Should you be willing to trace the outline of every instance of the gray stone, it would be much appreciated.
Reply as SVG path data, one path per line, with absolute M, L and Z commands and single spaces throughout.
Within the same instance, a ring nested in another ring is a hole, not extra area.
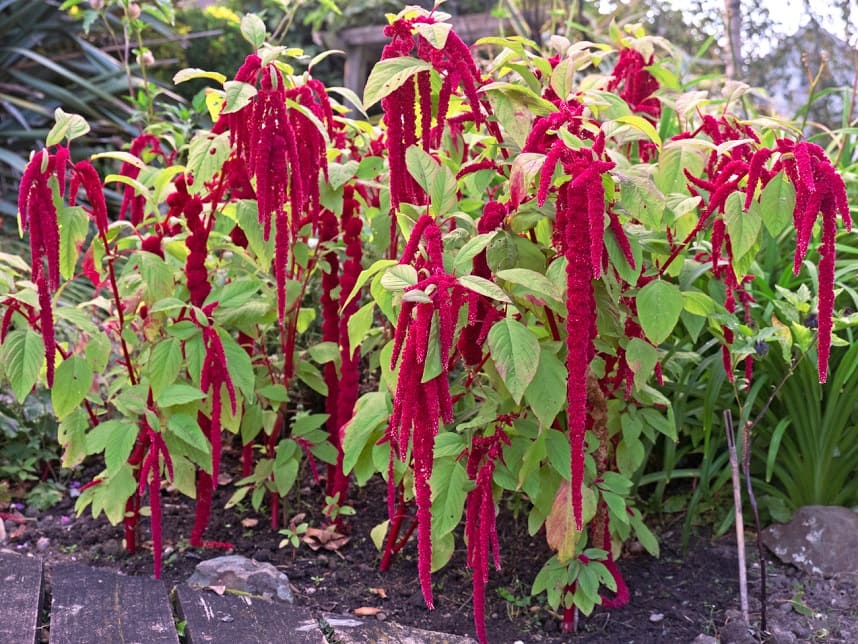
M 293 598 L 288 577 L 269 563 L 258 562 L 240 555 L 228 555 L 207 560 L 199 563 L 187 583 L 194 587 L 214 587 L 223 586 L 230 590 L 278 599 L 292 604 Z
M 791 644 L 798 641 L 796 635 L 790 630 L 778 625 L 771 625 L 769 629 L 772 644 Z
M 771 526 L 762 532 L 762 541 L 781 561 L 791 564 L 808 573 L 829 577 L 839 575 L 858 575 L 858 558 L 846 556 L 842 553 L 858 552 L 858 513 L 843 507 L 829 506 L 806 506 L 799 509 L 790 523 Z
M 752 636 L 748 627 L 741 621 L 733 621 L 724 625 L 719 632 L 721 644 L 756 644 L 756 639 Z
M 691 644 L 718 644 L 718 640 L 714 637 L 710 635 L 703 634 L 699 634 L 694 640 L 692 640 Z

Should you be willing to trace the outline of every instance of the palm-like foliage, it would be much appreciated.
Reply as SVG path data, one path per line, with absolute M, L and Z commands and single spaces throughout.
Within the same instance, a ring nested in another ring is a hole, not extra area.
M 93 129 L 93 136 L 88 138 L 88 143 L 97 145 L 121 132 L 127 135 L 137 130 L 129 121 L 134 109 L 126 99 L 129 94 L 129 80 L 121 63 L 81 37 L 80 27 L 53 2 L 33 2 L 29 0 L 0 0 L 0 133 L 0 214 L 14 216 L 17 182 L 30 151 L 44 139 L 52 124 L 54 111 L 58 107 L 85 116 Z

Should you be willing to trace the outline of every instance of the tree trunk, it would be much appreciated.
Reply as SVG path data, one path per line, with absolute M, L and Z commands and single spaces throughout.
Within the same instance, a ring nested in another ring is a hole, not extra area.
M 741 45 L 742 37 L 742 15 L 741 0 L 725 0 L 724 16 L 726 40 L 725 62 L 727 78 L 737 80 L 743 78 Z

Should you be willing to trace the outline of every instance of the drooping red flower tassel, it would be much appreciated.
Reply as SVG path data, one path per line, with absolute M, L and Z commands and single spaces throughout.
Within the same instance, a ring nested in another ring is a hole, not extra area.
M 47 369 L 47 382 L 49 387 L 53 385 L 56 348 L 51 293 L 58 288 L 60 279 L 59 258 L 59 231 L 57 213 L 49 180 L 54 177 L 61 188 L 65 188 L 65 175 L 68 158 L 67 150 L 60 146 L 56 155 L 50 155 L 47 150 L 35 154 L 25 168 L 19 188 L 18 205 L 21 227 L 29 232 L 32 270 L 32 277 L 37 287 L 40 310 L 40 329 L 44 344 Z

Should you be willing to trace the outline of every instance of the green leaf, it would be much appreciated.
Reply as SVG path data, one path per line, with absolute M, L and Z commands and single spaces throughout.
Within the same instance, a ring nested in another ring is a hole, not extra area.
M 104 455 L 105 465 L 109 476 L 116 474 L 126 463 L 130 455 L 133 448 L 139 432 L 139 428 L 134 424 L 130 422 L 126 422 L 120 427 L 115 429 L 107 434 L 107 438 L 104 449 Z
M 762 223 L 759 210 L 753 207 L 746 212 L 743 211 L 743 194 L 736 192 L 728 197 L 725 206 L 725 222 L 730 239 L 734 262 L 744 257 L 757 243 Z
M 659 344 L 669 337 L 679 319 L 680 314 L 683 308 L 683 298 L 679 288 L 675 285 L 659 279 L 649 283 L 638 292 L 636 299 L 639 320 L 642 328 L 647 337 L 655 344 Z
M 624 475 L 631 477 L 638 469 L 643 462 L 645 457 L 644 444 L 639 440 L 635 439 L 630 441 L 622 440 L 616 448 L 616 459 L 619 472 Z
M 64 279 L 71 280 L 75 275 L 75 270 L 78 260 L 81 256 L 80 247 L 86 238 L 89 228 L 89 218 L 83 208 L 79 206 L 58 208 L 58 222 L 60 230 L 60 273 Z
M 34 386 L 38 377 L 45 354 L 45 347 L 41 335 L 29 328 L 11 331 L 7 336 L 2 346 L 2 360 L 6 375 L 11 385 L 14 394 L 19 403 L 23 402 Z
M 489 233 L 481 234 L 471 238 L 459 249 L 454 260 L 453 271 L 455 275 L 469 274 L 472 270 L 473 258 L 483 251 L 495 237 L 496 231 Z
M 46 139 L 46 145 L 49 147 L 59 144 L 65 138 L 69 142 L 88 133 L 91 129 L 85 118 L 77 114 L 67 113 L 60 108 L 57 108 L 54 113 L 55 124 L 51 129 Z
M 635 115 L 625 115 L 612 119 L 616 122 L 628 125 L 638 130 L 648 137 L 651 141 L 657 145 L 661 145 L 661 139 L 653 125 L 643 117 Z
M 771 179 L 762 191 L 760 198 L 760 209 L 763 223 L 770 234 L 776 237 L 792 223 L 792 214 L 795 208 L 796 196 L 795 188 L 787 179 L 784 172 L 780 172 Z
M 440 164 L 428 153 L 418 146 L 410 146 L 406 152 L 406 163 L 408 171 L 415 180 L 426 193 L 429 194 L 441 170 Z
M 456 528 L 461 520 L 467 494 L 471 486 L 466 470 L 457 460 L 450 458 L 435 461 L 430 482 L 432 493 L 432 527 L 433 537 L 446 535 Z
M 172 80 L 174 84 L 179 84 L 191 80 L 202 78 L 206 78 L 214 80 L 221 84 L 222 84 L 228 79 L 225 75 L 218 72 L 207 71 L 197 68 L 185 68 L 175 73 Z
M 550 427 L 557 415 L 566 403 L 568 376 L 566 366 L 548 349 L 541 347 L 536 375 L 525 391 L 525 399 L 543 427 Z M 570 450 L 566 449 L 567 455 Z
M 432 65 L 424 61 L 410 57 L 395 57 L 381 61 L 374 66 L 366 82 L 363 98 L 363 108 L 367 109 L 400 87 L 417 73 L 430 70 Z
M 520 404 L 526 390 L 536 375 L 539 365 L 540 347 L 536 336 L 526 327 L 516 320 L 505 319 L 494 324 L 489 332 L 487 340 L 492 358 L 500 376 L 516 403 Z
M 371 539 L 377 550 L 381 551 L 384 544 L 384 540 L 387 533 L 390 521 L 388 519 L 372 528 L 370 535 Z
M 84 408 L 78 407 L 58 423 L 57 436 L 58 443 L 63 447 L 62 467 L 71 468 L 82 463 L 87 454 L 85 440 L 86 431 L 89 426 L 89 419 Z
M 155 402 L 161 407 L 167 407 L 186 404 L 192 402 L 205 399 L 208 396 L 198 388 L 184 383 L 176 383 L 165 388 L 161 393 L 161 395 L 155 398 Z
M 303 360 L 297 364 L 296 370 L 296 374 L 300 381 L 322 396 L 326 396 L 329 394 L 327 385 L 324 380 L 321 373 L 317 367 L 309 361 Z
M 278 494 L 282 496 L 287 494 L 292 488 L 297 478 L 301 457 L 301 451 L 292 439 L 281 440 L 276 449 L 276 454 L 273 474 L 275 487 Z
M 659 158 L 655 176 L 656 187 L 664 194 L 679 193 L 690 194 L 687 187 L 687 180 L 684 170 L 697 177 L 702 173 L 704 165 L 704 158 L 701 150 L 679 141 L 668 141 L 663 147 Z
M 292 423 L 292 435 L 298 437 L 305 437 L 308 433 L 321 427 L 329 419 L 329 414 L 311 414 L 307 412 L 303 412 L 297 414 Z
M 249 105 L 258 92 L 255 86 L 241 81 L 227 81 L 224 83 L 225 95 L 224 105 L 221 114 L 227 114 L 236 112 Z
M 214 135 L 201 130 L 191 141 L 189 146 L 187 168 L 194 178 L 194 182 L 189 188 L 189 193 L 198 194 L 205 190 L 205 184 L 211 182 L 229 156 L 231 150 L 228 133 Z
M 243 37 L 256 49 L 260 48 L 264 44 L 266 36 L 266 28 L 265 24 L 260 17 L 255 14 L 250 13 L 243 16 L 240 25 L 240 31 Z
M 167 422 L 167 431 L 172 434 L 191 447 L 203 453 L 207 458 L 211 458 L 211 445 L 209 440 L 205 435 L 199 425 L 195 416 L 183 412 L 170 416 Z
M 147 302 L 159 301 L 171 296 L 173 291 L 174 283 L 173 271 L 164 259 L 152 253 L 144 252 L 139 252 L 134 255 L 137 261 L 137 267 L 146 287 Z M 130 266 L 134 265 L 129 261 Z
M 85 359 L 74 354 L 62 362 L 56 370 L 53 386 L 51 390 L 51 398 L 54 411 L 58 419 L 62 419 L 81 404 L 92 385 L 93 377 L 93 371 Z
M 255 377 L 251 360 L 245 349 L 238 344 L 229 333 L 218 327 L 217 331 L 222 344 L 230 377 L 236 389 L 240 390 L 246 399 L 252 400 L 254 395 Z
M 397 264 L 387 269 L 381 277 L 381 286 L 390 291 L 401 291 L 410 286 L 416 285 L 419 279 L 417 271 L 414 267 L 408 264 Z
M 180 341 L 176 338 L 172 337 L 164 340 L 155 345 L 150 355 L 146 368 L 153 397 L 157 399 L 165 388 L 175 382 L 182 364 L 183 359 Z
M 445 47 L 447 39 L 452 27 L 451 23 L 438 22 L 433 23 L 418 23 L 413 26 L 420 35 L 436 49 L 440 50 Z
M 472 291 L 500 302 L 511 303 L 511 300 L 504 290 L 492 281 L 476 275 L 466 275 L 461 277 L 457 280 L 460 285 Z
M 639 511 L 635 509 L 629 517 L 631 525 L 638 540 L 651 556 L 658 558 L 660 553 L 658 539 L 643 522 Z
M 112 349 L 110 338 L 107 335 L 99 334 L 88 337 L 85 348 L 85 358 L 94 372 L 102 372 L 108 365 Z
M 635 375 L 634 379 L 636 388 L 641 389 L 653 373 L 655 366 L 658 361 L 658 351 L 650 344 L 638 338 L 633 338 L 629 341 L 626 351 L 626 358 L 630 368 Z
M 452 558 L 455 551 L 455 533 L 449 532 L 441 536 L 436 539 L 433 532 L 433 540 L 430 572 L 434 573 L 446 566 Z
M 343 430 L 344 435 L 343 444 L 344 457 L 343 462 L 343 471 L 347 473 L 351 472 L 373 432 L 388 421 L 391 409 L 389 396 L 385 393 L 379 392 L 368 392 L 360 397 L 356 403 L 354 415 L 345 426 Z
M 340 352 L 339 347 L 336 342 L 325 341 L 312 345 L 308 348 L 308 352 L 312 360 L 319 364 L 338 361 L 340 357 Z
M 333 189 L 337 190 L 354 177 L 360 167 L 357 161 L 352 160 L 344 164 L 338 163 L 328 163 L 328 182 Z
M 545 300 L 553 300 L 559 303 L 563 301 L 565 296 L 564 289 L 560 286 L 550 280 L 543 274 L 529 269 L 521 268 L 513 268 L 496 272 L 497 277 L 523 287 L 531 293 Z
M 372 327 L 374 318 L 375 302 L 370 301 L 355 312 L 348 320 L 347 325 L 349 348 L 353 351 L 358 348 Z
M 398 264 L 398 260 L 377 260 L 368 268 L 361 271 L 356 282 L 354 287 L 343 304 L 343 307 L 353 300 L 357 295 L 365 284 L 376 274 L 380 271 Z
M 122 420 L 115 420 L 103 421 L 94 427 L 86 434 L 85 441 L 86 454 L 96 454 L 104 451 L 113 433 L 126 431 L 129 422 L 126 418 Z

